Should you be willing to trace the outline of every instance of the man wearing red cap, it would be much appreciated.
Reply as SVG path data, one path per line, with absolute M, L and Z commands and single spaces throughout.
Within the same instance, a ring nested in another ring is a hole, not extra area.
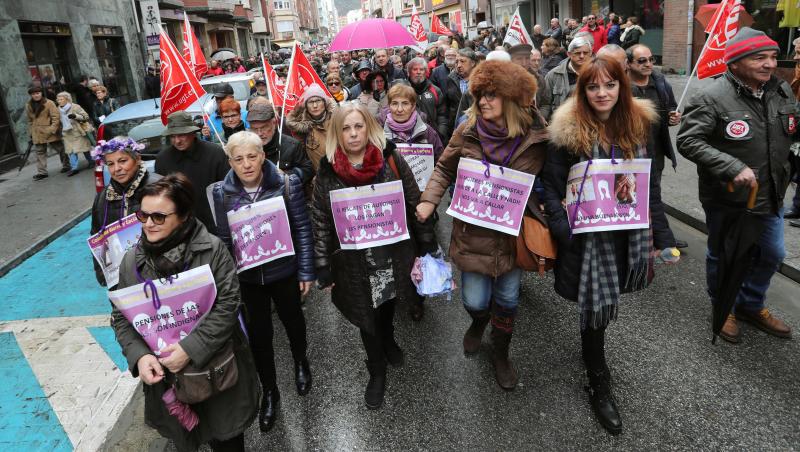
M 751 262 L 743 262 L 748 268 L 733 311 L 723 326 L 721 338 L 733 343 L 740 343 L 741 335 L 738 320 L 743 320 L 774 336 L 790 339 L 792 331 L 785 323 L 770 313 L 765 306 L 765 298 L 771 279 L 786 254 L 784 243 L 783 200 L 789 181 L 789 149 L 797 128 L 797 109 L 790 85 L 774 76 L 777 66 L 778 44 L 760 31 L 745 27 L 727 42 L 724 59 L 728 72 L 694 95 L 684 110 L 682 123 L 677 139 L 678 151 L 698 166 L 699 197 L 705 212 L 708 229 L 707 274 L 708 289 L 713 303 L 716 290 L 719 252 L 718 244 L 724 218 L 729 212 L 744 211 L 750 189 L 757 189 L 757 199 L 752 211 L 763 222 L 764 230 L 757 242 L 759 249 L 757 259 Z M 726 187 L 732 182 L 735 188 L 730 193 Z

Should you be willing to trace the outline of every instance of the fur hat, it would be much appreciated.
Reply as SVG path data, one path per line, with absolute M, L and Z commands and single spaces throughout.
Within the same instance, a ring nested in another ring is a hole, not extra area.
M 473 70 L 469 80 L 469 90 L 476 102 L 480 99 L 481 94 L 485 92 L 491 92 L 507 101 L 513 101 L 524 107 L 532 105 L 537 89 L 537 83 L 535 77 L 519 65 L 506 61 L 495 61 L 483 61 Z
M 770 50 L 779 51 L 778 43 L 768 37 L 764 32 L 753 29 L 749 27 L 742 27 L 734 37 L 728 40 L 725 48 L 724 59 L 726 65 L 737 61 L 749 55 Z

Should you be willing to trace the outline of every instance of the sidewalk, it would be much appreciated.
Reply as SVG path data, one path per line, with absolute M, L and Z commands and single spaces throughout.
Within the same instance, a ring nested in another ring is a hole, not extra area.
M 706 232 L 705 225 L 705 215 L 698 198 L 698 190 L 696 165 L 682 157 L 676 150 L 678 161 L 678 166 L 675 173 L 669 167 L 665 169 L 662 181 L 662 194 L 664 201 L 668 206 L 667 213 L 694 227 Z M 800 283 L 800 228 L 789 226 L 789 221 L 785 220 L 785 246 L 787 255 L 780 270 L 782 274 Z M 676 99 L 679 99 L 688 78 L 684 76 L 667 76 L 668 81 L 672 84 Z M 694 80 L 690 86 L 688 99 L 692 93 L 709 83 L 709 80 Z M 797 188 L 792 184 L 787 191 L 784 202 L 784 206 L 791 206 L 791 200 Z M 671 127 L 670 131 L 674 143 L 679 127 Z

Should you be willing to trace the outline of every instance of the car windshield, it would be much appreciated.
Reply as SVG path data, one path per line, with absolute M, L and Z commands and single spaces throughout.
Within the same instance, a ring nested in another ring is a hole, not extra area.
M 245 100 L 249 97 L 251 88 L 250 83 L 250 79 L 245 79 L 241 80 L 228 82 L 232 87 L 234 91 L 234 98 L 237 100 Z M 202 85 L 204 89 L 207 93 L 213 93 L 216 87 L 222 83 L 211 83 L 209 84 L 204 84 Z

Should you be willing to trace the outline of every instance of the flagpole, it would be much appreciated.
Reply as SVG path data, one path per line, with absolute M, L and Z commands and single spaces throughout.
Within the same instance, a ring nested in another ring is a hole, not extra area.
M 272 105 L 273 113 L 274 111 L 275 116 L 278 116 L 274 101 L 272 94 L 272 78 L 268 74 L 266 68 L 266 61 L 264 56 L 264 52 L 261 52 L 261 57 L 263 73 L 264 80 L 267 85 L 267 92 L 269 100 Z M 280 143 L 280 136 L 279 141 Z
M 702 59 L 708 47 L 708 45 L 711 39 L 717 36 L 716 34 L 709 34 L 705 42 L 700 54 L 688 79 L 678 103 L 675 111 L 680 111 L 682 105 L 687 93 L 693 77 L 697 74 L 699 63 Z M 723 12 L 729 0 L 723 0 L 718 8 L 719 14 L 716 15 L 716 18 L 710 30 L 715 31 Z
M 284 87 L 284 93 L 282 105 L 282 111 L 280 125 L 278 132 L 279 134 L 279 146 L 281 143 L 283 126 L 286 113 L 286 102 L 287 96 L 290 86 L 292 79 L 292 70 L 298 46 L 295 40 L 295 45 L 294 45 L 291 58 L 290 57 L 289 69 L 287 73 L 287 81 Z

